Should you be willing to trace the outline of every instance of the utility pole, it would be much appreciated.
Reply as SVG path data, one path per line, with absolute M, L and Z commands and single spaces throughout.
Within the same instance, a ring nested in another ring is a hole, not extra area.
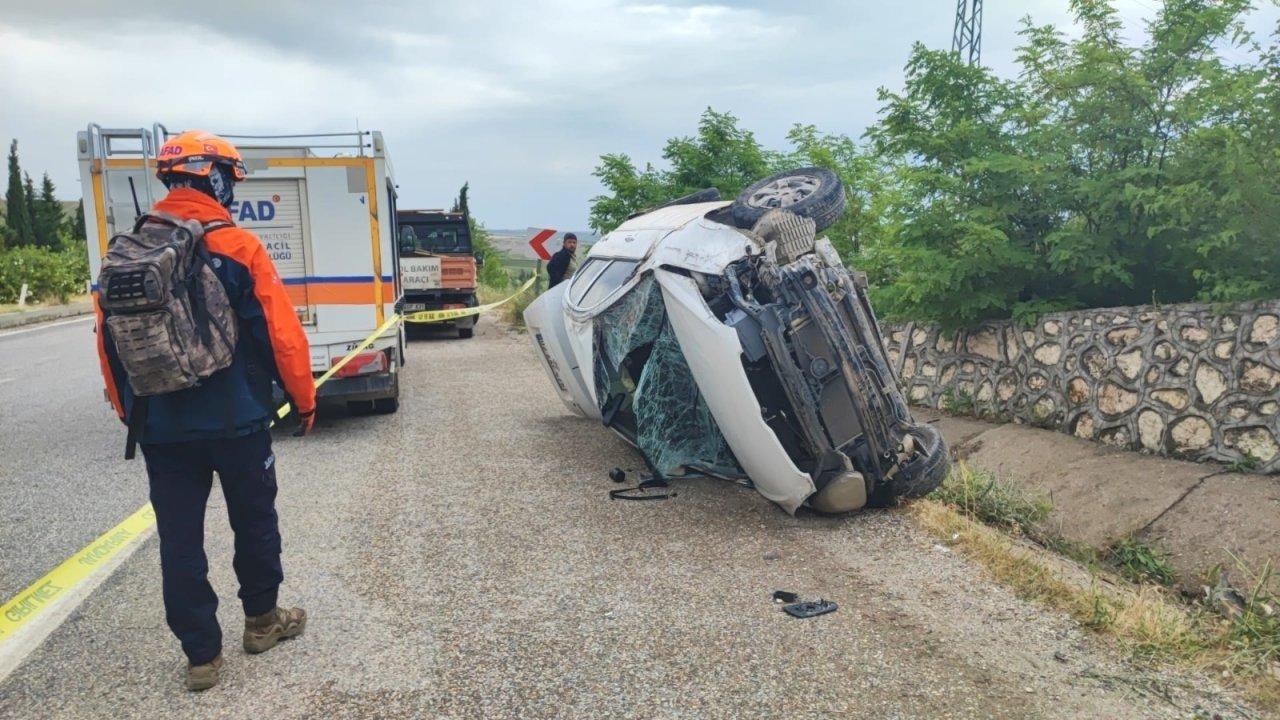
M 957 0 L 956 16 L 953 37 L 953 51 L 963 61 L 971 65 L 980 64 L 982 17 L 982 0 Z

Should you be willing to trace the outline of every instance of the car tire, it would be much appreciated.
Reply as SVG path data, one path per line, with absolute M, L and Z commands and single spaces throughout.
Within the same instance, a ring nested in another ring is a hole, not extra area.
M 722 197 L 720 191 L 716 188 L 712 187 L 702 189 L 660 205 L 656 209 L 667 207 L 692 204 L 721 201 Z
M 458 338 L 465 339 L 472 338 L 474 334 L 474 327 L 469 327 L 463 328 L 459 327 L 458 330 Z
M 399 399 L 397 395 L 389 398 L 381 398 L 373 401 L 373 413 L 378 414 L 392 414 L 398 411 L 399 405 Z
M 920 449 L 914 458 L 903 465 L 892 479 L 877 486 L 867 504 L 873 507 L 890 507 L 898 498 L 917 498 L 928 494 L 941 485 L 946 476 L 950 466 L 949 448 L 940 431 L 934 425 L 925 424 L 916 426 L 909 431 Z
M 742 191 L 730 207 L 734 223 L 739 228 L 750 229 L 770 210 L 783 209 L 814 221 L 817 233 L 834 224 L 844 213 L 847 201 L 842 182 L 834 172 L 824 168 L 809 167 L 781 172 L 758 181 Z

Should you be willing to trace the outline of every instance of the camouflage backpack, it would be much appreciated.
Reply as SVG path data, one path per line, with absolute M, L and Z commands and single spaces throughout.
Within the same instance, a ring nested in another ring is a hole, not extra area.
M 224 287 L 216 275 L 204 240 L 205 232 L 231 224 L 221 221 L 205 225 L 158 212 L 140 216 L 132 231 L 112 237 L 98 277 L 100 305 L 118 357 L 135 395 L 140 399 L 131 422 L 129 454 L 145 416 L 145 398 L 190 388 L 231 364 L 238 333 L 236 317 Z

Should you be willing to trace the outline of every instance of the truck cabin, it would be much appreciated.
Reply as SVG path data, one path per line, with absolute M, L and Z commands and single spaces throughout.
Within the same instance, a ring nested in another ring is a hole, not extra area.
M 441 210 L 398 211 L 397 218 L 400 257 L 440 255 L 471 255 L 473 251 L 469 227 L 465 213 L 446 212 Z

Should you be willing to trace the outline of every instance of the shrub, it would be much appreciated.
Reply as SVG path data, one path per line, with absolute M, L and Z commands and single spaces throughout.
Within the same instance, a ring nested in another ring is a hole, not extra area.
M 83 292 L 89 276 L 88 262 L 84 250 L 79 248 L 57 251 L 29 246 L 0 250 L 0 302 L 8 303 L 17 302 L 23 283 L 28 285 L 29 296 L 41 300 L 54 300 L 64 303 L 69 296 Z

